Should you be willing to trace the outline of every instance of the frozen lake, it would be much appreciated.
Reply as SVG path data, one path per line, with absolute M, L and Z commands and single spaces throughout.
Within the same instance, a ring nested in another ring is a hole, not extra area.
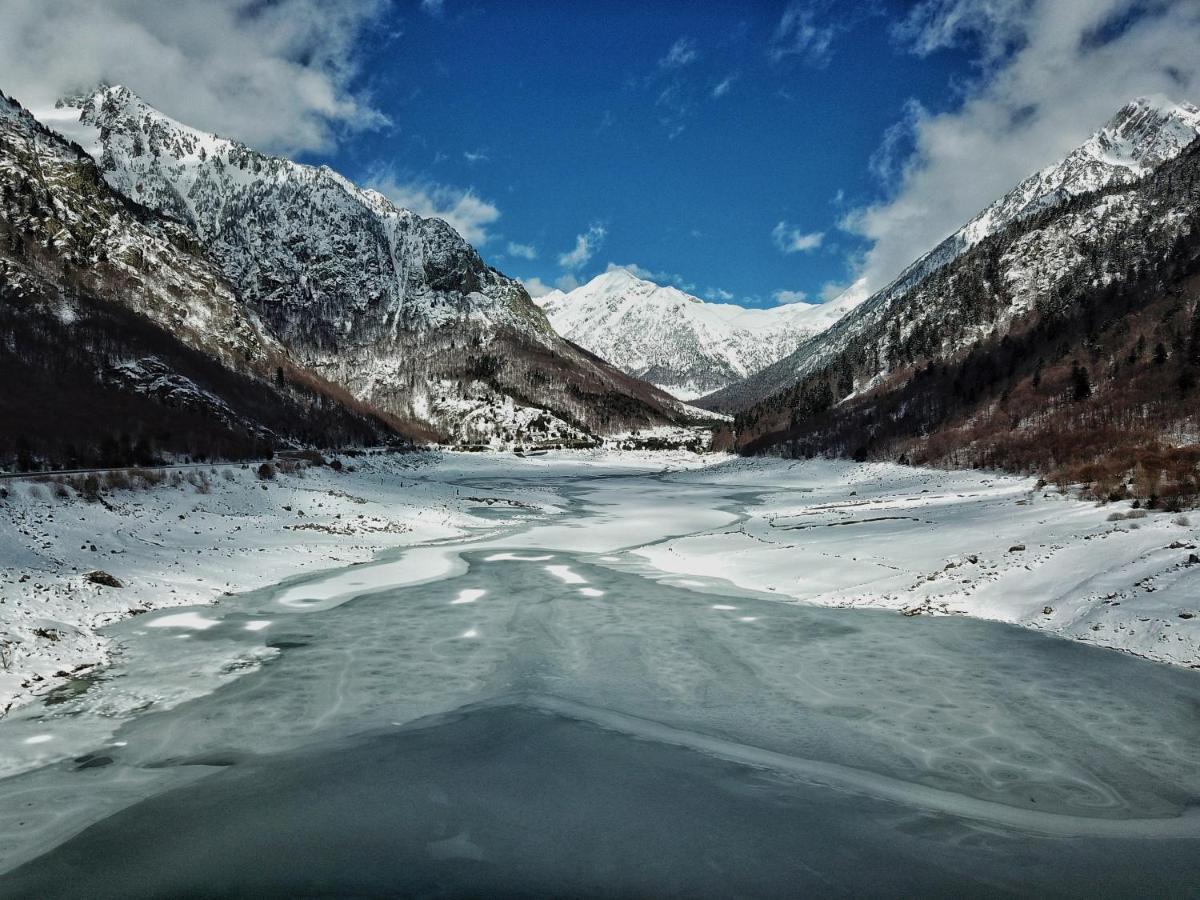
M 450 895 L 779 896 L 807 892 L 886 895 L 1127 894 L 1194 896 L 1200 879 L 1200 675 L 989 621 L 798 605 L 709 576 L 670 574 L 629 549 L 740 522 L 757 492 L 745 483 L 686 483 L 602 468 L 551 469 L 535 482 L 564 500 L 561 516 L 489 506 L 489 525 L 468 539 L 398 551 L 380 562 L 298 580 L 207 607 L 150 613 L 112 627 L 126 647 L 124 661 L 99 681 L 0 723 L 0 751 L 11 768 L 0 794 L 0 897 L 446 894 Z M 534 484 L 508 473 L 463 475 L 462 488 L 497 497 Z

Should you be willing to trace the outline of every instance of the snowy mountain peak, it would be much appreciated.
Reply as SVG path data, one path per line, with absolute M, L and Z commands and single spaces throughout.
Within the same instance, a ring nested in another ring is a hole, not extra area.
M 1122 165 L 1145 172 L 1174 157 L 1200 134 L 1200 108 L 1188 103 L 1177 103 L 1162 97 L 1149 98 L 1143 97 L 1129 102 L 1099 131 L 1083 145 L 1082 150 L 1116 165 Z
M 834 322 L 849 306 L 795 304 L 767 309 L 751 309 L 732 304 L 708 303 L 673 286 L 661 286 L 622 267 L 613 267 L 571 292 L 553 291 L 536 300 L 559 333 L 606 359 L 628 373 L 647 380 L 683 399 L 700 396 L 750 375 L 794 350 L 801 342 Z
M 589 430 L 615 430 L 694 418 L 694 412 L 563 342 L 520 283 L 495 270 L 447 222 L 400 208 L 378 191 L 362 189 L 331 169 L 300 164 L 182 124 L 118 84 L 62 102 L 45 118 L 90 151 L 108 184 L 126 196 L 186 226 L 269 329 L 299 360 L 362 400 L 390 414 L 427 423 L 465 443 L 504 443 L 520 439 L 585 440 Z
M 960 252 L 1017 219 L 1081 194 L 1115 184 L 1131 183 L 1178 154 L 1200 135 L 1200 109 L 1186 103 L 1178 103 L 1161 98 L 1138 98 L 1127 104 L 1106 124 L 1061 160 L 1028 177 L 1007 194 L 983 211 L 950 239 Z
M 908 322 L 925 311 L 909 307 L 926 277 L 944 268 L 989 237 L 1018 222 L 1090 192 L 1134 184 L 1180 154 L 1200 136 L 1200 108 L 1159 97 L 1142 97 L 1125 104 L 1109 121 L 1059 161 L 1031 175 L 901 272 L 891 283 L 874 293 L 835 326 L 797 349 L 796 353 L 753 378 L 705 401 L 705 405 L 728 411 L 747 407 L 793 384 L 797 379 L 821 368 L 851 343 L 862 340 L 883 322 L 906 317 Z M 1100 234 L 1110 227 L 1109 216 L 1097 216 L 1086 225 L 1089 232 Z

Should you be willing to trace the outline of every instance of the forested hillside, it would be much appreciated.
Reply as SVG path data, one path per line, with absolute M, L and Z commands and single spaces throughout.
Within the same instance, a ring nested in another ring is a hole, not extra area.
M 1200 145 L 1194 144 L 1141 181 L 1088 193 L 1010 225 L 916 285 L 871 328 L 856 335 L 818 370 L 737 416 L 735 426 L 742 453 L 771 452 L 797 456 L 836 454 L 941 465 L 989 467 L 1036 473 L 1064 483 L 1082 482 L 1089 493 L 1100 498 L 1136 497 L 1152 504 L 1184 505 L 1197 501 L 1200 413 Z
M 14 102 L 0 95 L 0 385 L 0 465 L 28 468 L 152 463 L 167 455 L 197 458 L 258 456 L 282 446 L 347 444 L 385 441 L 421 433 L 365 408 L 343 391 L 295 364 L 287 353 L 240 304 L 232 290 L 186 231 L 110 190 L 89 156 L 44 128 Z

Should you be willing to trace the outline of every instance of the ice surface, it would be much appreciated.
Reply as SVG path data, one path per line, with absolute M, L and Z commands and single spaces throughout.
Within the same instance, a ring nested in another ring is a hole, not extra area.
M 29 863 L 0 884 L 0 894 L 166 895 L 198 883 L 213 891 L 344 893 L 441 889 L 463 893 L 785 894 L 799 885 L 830 893 L 1013 892 L 1065 883 L 1183 894 L 1199 877 L 1200 680 L 1195 673 L 979 619 L 796 603 L 799 588 L 820 601 L 894 591 L 913 599 L 960 596 L 967 570 L 985 595 L 1005 584 L 1066 597 L 1080 578 L 1059 565 L 1071 528 L 1110 537 L 1080 542 L 1087 559 L 1117 564 L 1128 540 L 1160 547 L 1173 525 L 1112 534 L 1103 512 L 1063 500 L 1032 501 L 1025 481 L 816 465 L 794 471 L 758 465 L 660 477 L 603 471 L 571 479 L 550 467 L 543 482 L 560 512 L 230 599 L 214 607 L 152 615 L 209 627 L 157 627 L 144 615 L 107 630 L 126 649 L 122 665 L 74 699 L 21 712 L 0 725 L 0 756 L 26 770 L 0 782 L 0 870 Z M 489 482 L 482 464 L 462 484 L 499 493 L 519 483 L 506 471 Z M 85 863 L 86 885 L 63 879 Z M 217 686 L 196 698 L 195 682 Z M 1047 602 L 1036 592 L 1016 605 Z

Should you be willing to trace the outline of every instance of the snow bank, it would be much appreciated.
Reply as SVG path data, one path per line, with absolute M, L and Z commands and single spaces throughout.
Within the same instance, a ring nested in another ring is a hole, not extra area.
M 745 521 L 735 527 L 698 533 L 640 549 L 637 553 L 662 572 L 722 577 L 744 588 L 774 593 L 784 600 L 830 606 L 892 608 L 911 614 L 960 614 L 1016 624 L 1174 664 L 1200 666 L 1200 517 L 1131 510 L 1128 503 L 1098 506 L 1036 488 L 1033 479 L 837 461 L 792 462 L 742 459 L 704 472 L 673 476 L 674 481 L 747 487 L 758 493 Z

